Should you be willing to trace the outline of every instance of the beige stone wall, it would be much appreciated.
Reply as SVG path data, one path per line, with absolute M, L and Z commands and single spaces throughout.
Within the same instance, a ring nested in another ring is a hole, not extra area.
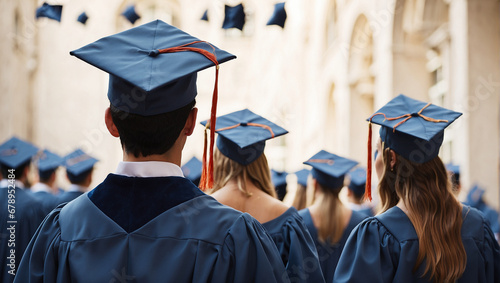
M 137 10 L 142 16 L 135 26 L 159 18 L 237 55 L 238 59 L 221 65 L 219 87 L 219 115 L 247 108 L 276 122 L 289 130 L 289 134 L 269 142 L 266 150 L 271 167 L 291 172 L 303 168 L 302 162 L 322 148 L 357 160 L 366 165 L 366 117 L 397 94 L 403 93 L 419 99 L 437 101 L 444 106 L 464 112 L 464 116 L 448 131 L 442 153 L 444 162 L 453 161 L 461 165 L 464 191 L 477 181 L 486 188 L 489 202 L 499 207 L 499 118 L 500 44 L 498 1 L 450 0 L 427 1 L 401 0 L 374 1 L 352 0 L 286 1 L 288 17 L 285 29 L 265 25 L 275 4 L 264 0 L 243 1 L 249 20 L 243 32 L 221 30 L 224 4 L 235 5 L 240 1 L 185 0 L 181 1 L 137 0 Z M 2 0 L 0 55 L 2 66 L 0 73 L 0 140 L 15 134 L 63 155 L 76 147 L 81 147 L 101 160 L 96 171 L 94 185 L 103 179 L 108 172 L 113 171 L 121 157 L 119 142 L 108 134 L 103 123 L 103 113 L 108 104 L 106 96 L 108 75 L 68 55 L 70 51 L 107 35 L 133 27 L 119 15 L 129 1 L 63 1 L 63 21 L 59 23 L 45 19 L 34 21 L 35 1 L 14 2 Z M 198 87 L 199 120 L 208 119 L 214 75 L 212 69 L 200 72 Z M 203 131 L 200 125 L 187 143 L 183 160 L 202 155 Z M 83 9 L 91 16 L 86 26 L 76 22 L 76 18 Z M 204 9 L 209 9 L 210 22 L 199 21 Z M 437 65 L 441 82 L 436 86 L 432 74 Z

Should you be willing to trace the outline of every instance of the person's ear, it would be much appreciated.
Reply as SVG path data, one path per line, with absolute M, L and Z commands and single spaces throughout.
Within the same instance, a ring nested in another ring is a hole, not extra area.
M 108 130 L 110 134 L 114 137 L 119 137 L 119 133 L 116 126 L 113 121 L 110 108 L 108 107 L 105 112 L 105 123 Z
M 391 171 L 393 171 L 394 167 L 394 166 L 396 163 L 396 154 L 392 149 L 389 151 L 390 159 L 390 163 Z
M 196 121 L 198 109 L 195 106 L 190 112 L 185 124 L 183 131 L 186 136 L 190 136 L 193 132 L 196 125 Z

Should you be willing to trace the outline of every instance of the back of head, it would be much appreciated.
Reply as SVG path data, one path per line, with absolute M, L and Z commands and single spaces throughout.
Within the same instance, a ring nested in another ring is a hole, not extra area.
M 384 212 L 402 200 L 408 211 L 407 215 L 414 227 L 419 240 L 419 252 L 414 269 L 414 273 L 420 264 L 425 263 L 424 274 L 428 275 L 436 282 L 455 282 L 463 273 L 465 269 L 466 259 L 465 249 L 461 239 L 462 215 L 462 205 L 457 201 L 452 192 L 452 186 L 445 167 L 440 158 L 436 157 L 425 163 L 416 163 L 396 154 L 396 162 L 392 169 L 390 163 L 384 161 L 384 172 L 379 183 L 379 191 Z M 390 148 L 385 148 L 383 155 L 383 160 L 390 160 Z
M 263 153 L 254 161 L 247 165 L 243 165 L 225 156 L 217 149 L 215 149 L 214 156 L 214 186 L 212 192 L 214 192 L 222 188 L 231 180 L 236 180 L 239 190 L 247 196 L 251 196 L 246 187 L 246 182 L 249 181 L 262 191 L 273 197 L 276 197 L 276 193 L 272 184 L 271 179 L 270 172 L 265 154 Z
M 342 157 L 324 150 L 322 150 L 303 163 L 312 166 L 311 174 L 315 182 L 315 186 L 319 194 L 319 198 L 314 201 L 319 203 L 319 215 L 321 219 L 318 229 L 319 239 L 324 242 L 328 241 L 331 245 L 339 241 L 342 236 L 344 228 L 344 216 L 342 212 L 343 205 L 339 198 L 339 191 L 343 188 L 345 176 L 358 162 L 347 158 Z
M 112 105 L 110 106 L 112 119 L 117 128 L 120 135 L 120 139 L 122 146 L 127 153 L 132 154 L 136 157 L 158 154 L 164 154 L 171 148 L 179 136 L 186 123 L 188 117 L 195 104 L 195 99 L 186 105 L 178 109 L 165 113 L 149 116 L 144 116 L 137 114 L 133 114 L 122 111 Z
M 8 178 L 8 176 L 14 176 L 16 180 L 21 180 L 25 179 L 26 175 L 26 170 L 30 166 L 32 157 L 38 152 L 38 148 L 26 141 L 20 139 L 14 136 L 0 145 L 0 164 L 1 168 L 2 178 Z
M 93 170 L 93 166 L 92 168 L 77 174 L 72 173 L 68 171 L 66 172 L 68 180 L 69 180 L 71 184 L 85 186 L 87 182 L 88 177 L 92 174 Z

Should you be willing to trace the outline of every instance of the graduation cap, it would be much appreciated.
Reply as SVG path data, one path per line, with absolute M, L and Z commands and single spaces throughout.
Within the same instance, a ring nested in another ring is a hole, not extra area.
M 135 5 L 130 5 L 126 7 L 126 9 L 122 12 L 121 16 L 122 14 L 130 23 L 134 24 L 140 17 L 141 16 L 137 14 L 135 10 Z
M 208 10 L 209 9 L 205 10 L 200 20 L 207 21 L 209 21 L 208 14 Z
M 192 157 L 188 162 L 181 167 L 182 170 L 185 177 L 190 180 L 196 185 L 198 186 L 199 184 L 202 173 L 202 163 L 198 158 L 194 157 Z
M 265 141 L 288 133 L 285 129 L 258 115 L 247 109 L 243 109 L 223 116 L 217 117 L 215 131 L 219 134 L 216 145 L 222 154 L 242 165 L 247 165 L 253 162 L 263 153 L 265 146 Z M 206 127 L 208 120 L 201 122 Z M 212 125 L 207 126 L 211 128 Z
M 62 7 L 63 9 L 62 5 L 51 5 L 45 2 L 44 2 L 42 6 L 38 7 L 36 10 L 36 18 L 44 17 L 55 20 L 59 22 L 61 21 Z
M 86 13 L 87 12 L 83 12 L 78 16 L 77 21 L 85 25 L 88 19 L 88 17 Z
M 242 4 L 233 7 L 231 6 L 225 5 L 225 15 L 222 28 L 225 29 L 236 28 L 240 30 L 242 30 L 245 23 L 245 15 L 244 8 Z
M 81 175 L 85 173 L 91 169 L 98 160 L 87 154 L 80 149 L 76 149 L 76 150 L 72 152 L 64 157 L 64 165 L 66 168 L 67 172 L 76 177 Z
M 354 192 L 354 193 L 357 197 L 361 197 L 365 193 L 366 175 L 366 171 L 364 168 L 358 167 L 348 173 L 348 175 L 350 178 L 350 182 L 348 188 Z
M 466 202 L 469 205 L 473 207 L 478 208 L 483 202 L 483 196 L 485 192 L 485 190 L 478 185 L 476 184 L 470 189 L 467 195 Z
M 447 163 L 446 166 L 447 171 L 451 172 L 452 174 L 451 176 L 453 184 L 456 185 L 460 184 L 460 180 L 459 182 L 460 176 L 460 166 L 452 163 Z
M 267 23 L 267 25 L 277 25 L 283 28 L 284 28 L 285 23 L 287 16 L 285 9 L 285 2 L 281 2 L 283 3 L 276 3 L 274 7 L 274 11 L 271 17 Z
M 307 169 L 303 169 L 296 172 L 295 173 L 296 177 L 297 175 L 297 182 L 298 184 L 303 186 L 307 186 L 307 181 L 310 174 L 310 170 Z
M 56 154 L 47 150 L 43 150 L 38 156 L 36 160 L 37 165 L 40 175 L 44 175 L 44 174 L 55 170 L 64 162 L 63 158 Z
M 344 183 L 344 177 L 346 173 L 359 163 L 358 162 L 330 153 L 324 150 L 322 150 L 303 163 L 312 166 L 311 175 L 316 179 L 319 184 L 328 188 L 334 188 L 332 189 L 342 188 Z
M 215 123 L 218 94 L 217 90 L 218 72 L 218 65 L 237 57 L 233 55 L 161 21 L 157 20 L 152 22 L 106 37 L 72 52 L 70 54 L 110 74 L 108 93 L 108 98 L 113 106 L 125 112 L 148 116 L 170 112 L 180 108 L 192 102 L 197 94 L 196 84 L 197 72 L 216 65 L 215 76 L 215 83 L 212 100 L 211 119 Z M 214 131 L 211 131 L 210 165 L 213 163 L 212 156 Z M 213 182 L 212 173 L 207 174 L 209 181 Z
M 16 169 L 20 166 L 31 160 L 32 157 L 38 152 L 38 148 L 28 142 L 22 140 L 14 136 L 2 144 L 0 146 L 0 164 L 1 164 L 12 169 Z
M 277 171 L 273 169 L 272 171 L 271 169 L 271 180 L 275 188 L 275 190 L 277 194 L 277 198 L 281 201 L 283 200 L 287 192 L 287 185 L 286 178 L 288 174 L 287 172 L 281 171 Z
M 429 161 L 438 156 L 439 150 L 443 140 L 445 128 L 463 114 L 428 103 L 413 99 L 402 94 L 400 94 L 367 119 L 369 123 L 368 156 L 368 168 L 367 179 L 371 180 L 371 122 L 382 126 L 379 133 L 385 147 L 393 150 L 404 158 L 416 163 L 424 163 Z M 371 182 L 367 182 L 367 197 L 371 200 Z

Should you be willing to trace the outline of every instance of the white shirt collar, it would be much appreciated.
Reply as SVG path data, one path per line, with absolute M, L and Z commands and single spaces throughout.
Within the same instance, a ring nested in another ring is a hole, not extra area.
M 80 192 L 85 193 L 88 189 L 87 187 L 79 186 L 81 185 L 71 184 L 66 191 L 69 192 Z
M 143 162 L 120 162 L 116 170 L 115 174 L 120 175 L 131 177 L 167 177 L 171 176 L 184 177 L 183 173 L 180 167 L 175 164 L 167 162 L 153 161 L 147 161 Z
M 12 179 L 2 179 L 0 182 L 0 188 L 4 188 L 8 187 L 11 183 L 8 181 Z M 15 180 L 15 186 L 16 188 L 20 188 L 24 189 L 25 188 L 23 183 L 21 181 L 17 180 Z
M 39 183 L 34 184 L 30 189 L 31 191 L 35 193 L 36 192 L 43 192 L 52 193 L 52 192 L 51 188 L 47 185 L 39 182 Z

